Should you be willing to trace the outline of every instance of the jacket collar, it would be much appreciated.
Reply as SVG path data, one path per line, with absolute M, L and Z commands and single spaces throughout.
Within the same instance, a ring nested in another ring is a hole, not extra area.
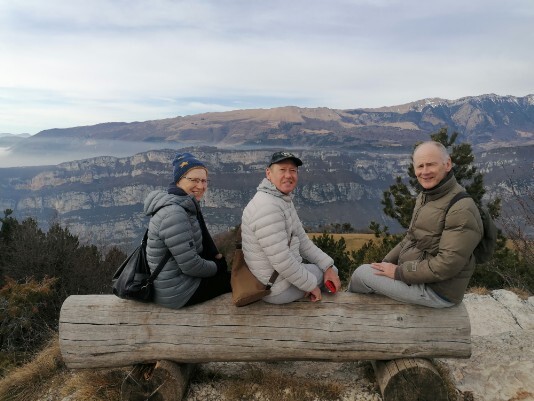
M 266 193 L 280 198 L 287 202 L 291 202 L 293 198 L 293 193 L 291 193 L 287 195 L 281 192 L 277 189 L 275 185 L 266 178 L 264 178 L 261 182 L 257 188 L 257 191 Z
M 423 190 L 422 193 L 426 196 L 428 200 L 433 200 L 439 198 L 450 191 L 457 183 L 456 179 L 452 170 L 446 175 L 446 176 L 439 184 L 432 188 L 427 190 Z
M 158 190 L 150 193 L 145 201 L 144 211 L 146 215 L 151 215 L 164 206 L 175 204 L 180 206 L 186 210 L 189 214 L 197 214 L 199 209 L 198 204 L 192 195 L 169 194 L 168 191 L 162 191 Z

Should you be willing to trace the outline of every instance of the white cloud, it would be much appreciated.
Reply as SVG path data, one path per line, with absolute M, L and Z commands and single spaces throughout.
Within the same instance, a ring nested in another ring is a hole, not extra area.
M 107 0 L 83 1 L 52 0 L 48 1 L 0 2 L 0 132 L 36 132 L 43 129 L 116 121 L 148 120 L 231 108 L 272 107 L 291 104 L 304 107 L 323 106 L 338 108 L 370 107 L 399 104 L 427 97 L 455 98 L 486 93 L 521 96 L 534 92 L 534 56 L 530 49 L 534 38 L 531 27 L 534 5 L 530 0 L 513 0 L 509 2 L 490 0 L 422 2 L 418 1 L 320 0 L 232 1 L 145 1 Z

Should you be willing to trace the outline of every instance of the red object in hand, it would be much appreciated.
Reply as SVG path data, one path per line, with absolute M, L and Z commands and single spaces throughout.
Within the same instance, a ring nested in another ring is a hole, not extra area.
M 336 293 L 336 288 L 333 282 L 334 281 L 329 280 L 327 281 L 326 281 L 325 285 L 329 292 L 333 294 Z

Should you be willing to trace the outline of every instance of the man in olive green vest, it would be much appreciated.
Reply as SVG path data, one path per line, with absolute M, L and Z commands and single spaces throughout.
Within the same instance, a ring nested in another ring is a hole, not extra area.
M 403 302 L 438 308 L 449 307 L 461 302 L 475 266 L 473 251 L 483 236 L 483 225 L 477 206 L 471 198 L 465 198 L 458 201 L 447 211 L 450 202 L 455 195 L 466 190 L 456 182 L 453 172 L 451 159 L 445 147 L 440 142 L 428 141 L 417 146 L 412 157 L 414 169 L 421 191 L 417 198 L 410 225 L 403 240 L 387 254 L 383 261 L 359 266 L 353 274 L 349 286 L 348 291 L 362 293 L 378 293 Z

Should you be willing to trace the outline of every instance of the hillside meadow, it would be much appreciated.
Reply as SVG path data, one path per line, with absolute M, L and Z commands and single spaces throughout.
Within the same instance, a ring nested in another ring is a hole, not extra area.
M 347 251 L 356 251 L 362 247 L 366 243 L 370 240 L 376 238 L 374 234 L 352 233 L 338 233 L 330 234 L 328 235 L 332 235 L 335 241 L 339 241 L 340 238 L 343 237 L 346 243 Z M 314 236 L 319 238 L 323 233 L 308 233 L 308 237 L 312 240 Z
M 345 240 L 348 252 L 356 251 L 362 247 L 367 242 L 372 239 L 376 239 L 375 234 L 351 233 L 327 233 L 333 236 L 334 240 L 338 241 L 342 236 Z M 513 241 L 508 239 L 506 242 L 506 247 L 515 251 L 518 247 Z M 308 233 L 308 237 L 312 240 L 314 236 L 318 237 L 322 235 L 322 233 Z

